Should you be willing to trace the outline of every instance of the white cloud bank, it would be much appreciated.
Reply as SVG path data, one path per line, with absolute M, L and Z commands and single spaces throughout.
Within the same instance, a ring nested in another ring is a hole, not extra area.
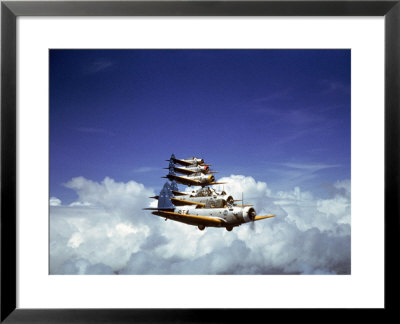
M 311 193 L 295 188 L 289 192 L 273 192 L 265 182 L 258 182 L 253 178 L 240 175 L 232 175 L 218 180 L 226 183 L 223 188 L 239 200 L 243 191 L 245 203 L 253 203 L 259 215 L 274 213 L 277 217 L 250 224 L 244 224 L 231 232 L 218 228 L 208 228 L 202 232 L 195 227 L 157 217 L 141 208 L 149 207 L 152 201 L 149 197 L 157 193 L 134 181 L 119 183 L 107 177 L 100 183 L 80 177 L 74 178 L 65 185 L 69 188 L 75 190 L 79 197 L 77 201 L 65 207 L 57 197 L 50 197 L 50 274 L 350 274 L 350 180 L 333 183 L 330 199 L 316 199 Z

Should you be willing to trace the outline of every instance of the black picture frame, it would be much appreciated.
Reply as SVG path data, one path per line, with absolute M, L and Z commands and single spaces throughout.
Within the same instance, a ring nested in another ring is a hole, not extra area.
M 400 149 L 399 145 L 400 103 L 400 0 L 390 1 L 282 1 L 114 1 L 1 1 L 1 8 L 1 296 L 1 323 L 84 323 L 95 322 L 108 323 L 181 322 L 186 323 L 209 322 L 232 322 L 243 316 L 255 319 L 263 318 L 278 310 L 262 309 L 94 309 L 16 309 L 16 206 L 16 162 L 16 113 L 16 20 L 18 16 L 384 16 L 385 22 L 385 204 L 385 304 L 384 310 L 376 309 L 380 321 L 383 312 L 396 311 L 396 294 L 399 281 L 395 264 L 398 254 L 400 221 L 399 220 L 399 161 Z M 369 320 L 372 313 L 368 313 Z

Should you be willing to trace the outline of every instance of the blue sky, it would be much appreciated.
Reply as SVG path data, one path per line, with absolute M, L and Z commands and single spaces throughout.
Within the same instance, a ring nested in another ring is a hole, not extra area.
M 78 175 L 96 181 L 102 181 L 106 176 L 122 182 L 133 180 L 159 191 L 164 181 L 160 177 L 165 175 L 166 160 L 172 152 L 178 157 L 199 156 L 212 164 L 214 169 L 220 171 L 216 178 L 238 174 L 252 177 L 258 181 L 266 182 L 272 190 L 289 190 L 297 186 L 318 196 L 327 195 L 336 181 L 350 179 L 350 50 L 50 50 L 50 196 L 55 196 L 68 203 L 76 199 L 76 193 L 63 185 Z

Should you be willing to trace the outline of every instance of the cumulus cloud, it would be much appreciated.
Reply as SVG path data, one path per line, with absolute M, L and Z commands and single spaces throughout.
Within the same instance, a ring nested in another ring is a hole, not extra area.
M 134 180 L 123 184 L 107 177 L 100 183 L 81 177 L 71 179 L 66 185 L 78 194 L 78 201 L 66 206 L 56 197 L 50 198 L 50 274 L 350 274 L 350 181 L 346 180 L 332 184 L 330 198 L 321 199 L 296 187 L 291 191 L 274 192 L 265 182 L 257 181 L 252 177 L 241 175 L 233 175 L 218 180 L 225 183 L 224 190 L 240 200 L 243 191 L 245 203 L 254 205 L 258 215 L 274 213 L 277 217 L 256 222 L 253 227 L 245 223 L 231 232 L 218 228 L 208 228 L 202 232 L 195 227 L 157 217 L 141 208 L 153 206 L 155 201 L 147 198 L 157 193 Z
M 55 197 L 50 197 L 50 198 L 49 202 L 50 206 L 60 206 L 61 204 L 61 200 Z

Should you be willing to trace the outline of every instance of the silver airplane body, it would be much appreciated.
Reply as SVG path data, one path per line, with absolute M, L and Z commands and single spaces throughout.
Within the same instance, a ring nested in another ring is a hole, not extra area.
M 171 167 L 173 167 L 175 172 L 187 175 L 192 175 L 200 173 L 204 174 L 208 174 L 217 173 L 217 171 L 212 171 L 210 170 L 208 165 L 203 165 L 186 167 L 182 167 L 174 165 Z M 170 168 L 165 168 L 168 169 Z
M 181 206 L 194 205 L 199 207 L 197 208 L 221 208 L 226 207 L 230 205 L 233 205 L 233 199 L 230 195 L 225 197 L 195 197 L 181 198 L 183 197 L 176 198 L 172 197 L 171 199 L 172 203 L 176 206 Z
M 178 183 L 189 186 L 200 186 L 204 187 L 205 186 L 219 184 L 224 184 L 221 182 L 215 182 L 215 177 L 212 175 L 208 175 L 200 173 L 196 173 L 192 175 L 183 176 L 177 175 L 175 174 L 174 170 L 171 166 L 169 169 L 169 174 L 165 177 L 162 178 L 167 178 L 172 181 L 173 180 L 177 182 Z
M 193 157 L 186 159 L 177 159 L 174 154 L 172 154 L 170 159 L 166 161 L 174 162 L 173 163 L 185 166 L 195 166 L 204 165 L 204 159 Z
M 215 190 L 209 187 L 205 187 L 191 192 L 184 195 L 179 195 L 175 197 L 171 197 L 172 203 L 176 206 L 195 205 L 199 208 L 221 208 L 234 205 L 234 200 L 232 196 L 228 195 L 224 192 L 219 193 Z
M 163 169 L 168 169 L 173 168 L 175 172 L 187 175 L 193 175 L 203 173 L 201 174 L 206 174 L 219 173 L 216 171 L 211 171 L 209 167 L 210 166 L 205 164 L 203 165 L 199 165 L 183 166 L 175 165 L 175 163 L 171 160 L 169 160 L 169 167 Z
M 171 188 L 174 196 L 170 198 L 172 202 L 175 206 L 197 206 L 197 208 L 221 208 L 229 206 L 233 206 L 235 201 L 232 196 L 226 194 L 224 191 L 220 193 L 209 187 L 201 188 L 190 193 L 186 192 L 181 192 L 177 191 L 177 187 L 175 182 L 171 184 Z M 158 200 L 159 196 L 153 196 L 155 197 L 150 197 Z
M 173 205 L 171 198 L 173 195 L 171 185 L 167 182 L 161 191 L 158 200 L 158 208 L 144 208 L 147 210 L 153 210 L 152 214 L 172 220 L 196 226 L 201 230 L 203 230 L 207 227 L 223 227 L 230 232 L 235 227 L 239 226 L 244 223 L 252 222 L 273 217 L 276 215 L 257 216 L 254 208 L 249 206 L 242 207 L 236 206 L 230 206 L 223 208 L 197 208 L 197 206 L 191 206 L 177 207 Z

